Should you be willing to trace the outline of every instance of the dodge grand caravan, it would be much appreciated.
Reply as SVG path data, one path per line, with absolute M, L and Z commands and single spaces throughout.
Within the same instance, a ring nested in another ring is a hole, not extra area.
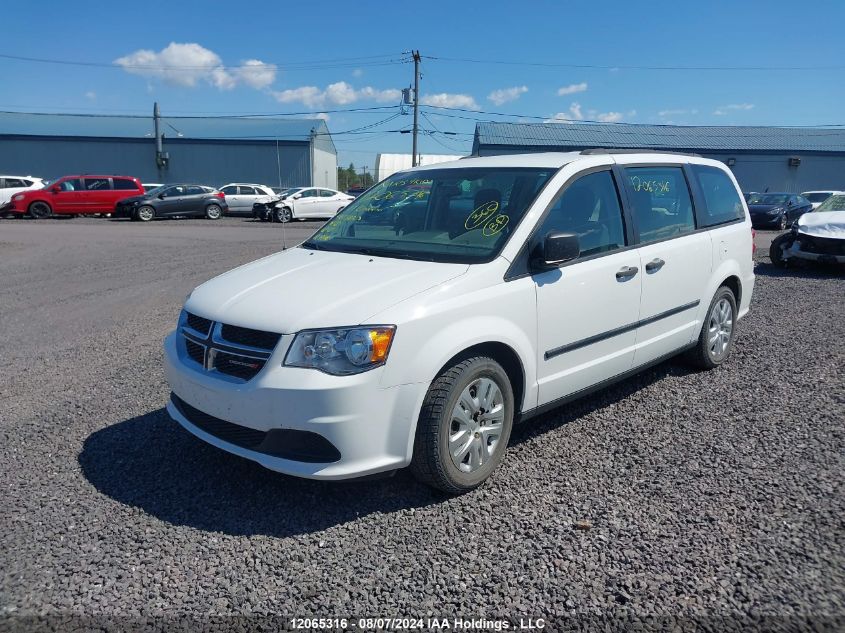
M 86 175 L 82 176 L 66 176 L 52 182 L 40 189 L 30 190 L 12 196 L 10 211 L 21 215 L 26 214 L 35 219 L 47 218 L 53 215 L 75 215 L 99 213 L 111 214 L 114 210 L 117 201 L 126 197 L 144 194 L 143 186 L 137 178 L 122 176 L 103 176 Z
M 699 368 L 714 368 L 727 361 L 740 319 L 748 310 L 754 284 L 751 223 L 733 174 L 718 162 L 692 156 L 591 150 L 580 153 L 549 153 L 472 158 L 399 172 L 360 196 L 300 246 L 234 269 L 196 288 L 187 299 L 175 330 L 165 340 L 166 371 L 172 391 L 168 414 L 201 440 L 277 471 L 317 479 L 344 479 L 409 467 L 420 480 L 453 494 L 481 485 L 503 458 L 513 425 L 682 352 Z

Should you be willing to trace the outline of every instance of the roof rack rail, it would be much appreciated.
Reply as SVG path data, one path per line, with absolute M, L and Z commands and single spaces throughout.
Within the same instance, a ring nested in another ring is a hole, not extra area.
M 608 148 L 593 148 L 581 150 L 580 154 L 585 155 L 614 154 L 629 154 L 648 153 L 665 154 L 701 157 L 701 155 L 693 152 L 688 152 L 652 149 L 638 149 L 628 148 L 624 149 Z

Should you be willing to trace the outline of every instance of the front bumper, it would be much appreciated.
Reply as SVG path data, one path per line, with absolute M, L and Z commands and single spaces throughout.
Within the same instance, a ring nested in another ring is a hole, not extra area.
M 173 393 L 192 408 L 219 421 L 242 427 L 245 433 L 255 430 L 268 433 L 282 429 L 308 432 L 322 437 L 339 452 L 340 458 L 328 463 L 290 459 L 245 447 L 244 442 L 228 441 L 235 437 L 215 432 L 213 427 L 193 423 L 173 399 L 166 405 L 169 415 L 195 436 L 221 449 L 256 462 L 271 470 L 305 478 L 334 480 L 358 477 L 405 467 L 410 463 L 417 417 L 427 385 L 410 384 L 384 388 L 379 385 L 383 368 L 349 376 L 331 376 L 315 370 L 281 367 L 284 354 L 293 337 L 284 335 L 264 368 L 251 380 L 243 382 L 209 372 L 186 357 L 181 337 L 175 331 L 166 338 L 164 346 L 166 375 Z
M 841 239 L 816 237 L 804 234 L 798 233 L 789 248 L 783 248 L 783 259 L 795 258 L 824 263 L 845 263 L 845 240 Z
M 120 218 L 131 218 L 134 212 L 137 207 L 129 205 L 116 205 L 111 217 Z

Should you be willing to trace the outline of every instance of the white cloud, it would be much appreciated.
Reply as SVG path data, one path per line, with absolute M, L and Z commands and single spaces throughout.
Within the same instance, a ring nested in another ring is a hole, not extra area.
M 486 98 L 498 106 L 517 99 L 529 90 L 525 85 L 499 89 L 492 91 Z
M 605 113 L 597 113 L 594 119 L 602 122 L 620 122 L 623 118 L 623 114 L 619 112 L 607 112 Z
M 202 81 L 223 90 L 230 90 L 240 83 L 258 89 L 267 87 L 275 81 L 277 69 L 275 65 L 252 59 L 246 61 L 240 66 L 227 69 L 218 54 L 196 43 L 177 43 L 173 42 L 159 52 L 146 49 L 141 49 L 115 60 L 115 64 L 122 67 L 126 72 L 152 79 L 157 79 L 169 84 L 186 87 L 195 87 Z
M 92 101 L 96 101 L 97 97 L 97 96 L 96 92 L 92 91 L 87 91 L 84 96 L 89 100 Z
M 321 119 L 325 121 L 329 121 L 331 117 L 328 113 L 319 113 L 313 116 L 313 118 L 317 119 Z
M 280 91 L 273 91 L 272 94 L 279 103 L 291 103 L 298 102 L 309 107 L 321 107 L 326 104 L 337 105 L 348 105 L 360 100 L 366 100 L 380 102 L 398 101 L 401 96 L 401 91 L 397 89 L 386 89 L 382 90 L 367 86 L 357 90 L 347 82 L 341 81 L 329 85 L 323 90 L 315 86 L 306 86 Z
M 277 67 L 272 64 L 268 64 L 256 59 L 245 60 L 242 65 L 234 70 L 235 74 L 241 82 L 255 89 L 260 89 L 268 87 L 275 81 L 276 77 Z
M 557 92 L 558 96 L 563 96 L 587 91 L 588 85 L 585 81 L 577 84 L 572 84 L 565 86 L 559 88 Z
M 464 94 L 442 93 L 428 95 L 423 95 L 420 100 L 421 104 L 439 107 L 456 108 L 462 108 L 474 110 L 480 110 L 480 108 L 472 96 Z
M 747 111 L 752 109 L 755 107 L 754 104 L 744 103 L 739 104 L 731 104 L 718 107 L 713 113 L 715 115 L 720 116 L 728 114 L 731 111 Z
M 572 123 L 584 120 L 590 121 L 611 122 L 617 122 L 621 121 L 626 117 L 630 118 L 636 115 L 636 110 L 631 110 L 625 113 L 615 111 L 605 112 L 601 112 L 591 109 L 584 113 L 581 105 L 577 102 L 573 102 L 570 106 L 569 110 L 565 112 L 558 112 L 549 119 L 544 122 L 559 123 Z

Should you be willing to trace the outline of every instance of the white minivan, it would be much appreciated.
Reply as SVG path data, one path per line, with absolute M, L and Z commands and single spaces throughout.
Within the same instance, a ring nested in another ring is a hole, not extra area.
M 361 195 L 301 245 L 232 270 L 199 286 L 187 298 L 176 329 L 165 341 L 166 370 L 172 393 L 167 412 L 185 428 L 206 442 L 280 472 L 316 479 L 345 479 L 408 467 L 424 482 L 454 494 L 481 485 L 503 458 L 514 421 L 523 421 L 684 351 L 697 366 L 711 369 L 725 362 L 732 348 L 737 322 L 748 311 L 754 283 L 751 222 L 732 172 L 717 161 L 679 154 L 600 150 L 579 152 L 477 157 L 398 172 Z

